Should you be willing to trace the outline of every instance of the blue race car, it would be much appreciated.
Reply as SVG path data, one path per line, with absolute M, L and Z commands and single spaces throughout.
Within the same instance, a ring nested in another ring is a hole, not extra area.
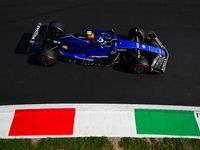
M 116 35 L 113 29 L 108 31 L 104 30 L 86 30 L 79 33 L 69 33 L 65 34 L 65 29 L 63 24 L 59 22 L 55 22 L 48 23 L 43 23 L 39 22 L 32 37 L 30 41 L 31 48 L 40 50 L 38 57 L 38 61 L 41 65 L 51 67 L 49 66 L 54 66 L 57 60 L 61 60 L 61 61 L 78 63 L 82 65 L 99 66 L 104 66 L 121 63 L 126 63 L 130 68 L 130 72 L 138 74 L 150 72 L 160 73 L 164 73 L 169 56 L 169 54 L 167 50 L 160 41 L 157 36 L 153 31 L 149 31 L 146 36 L 144 29 L 137 27 L 131 28 L 129 31 L 128 36 Z

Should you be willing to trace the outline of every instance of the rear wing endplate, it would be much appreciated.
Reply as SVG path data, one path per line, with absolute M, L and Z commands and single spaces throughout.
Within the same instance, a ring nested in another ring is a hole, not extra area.
M 49 24 L 42 24 L 40 21 L 37 25 L 37 26 L 31 38 L 30 43 L 31 45 L 36 46 L 41 46 L 46 33 L 47 33 L 48 25 Z

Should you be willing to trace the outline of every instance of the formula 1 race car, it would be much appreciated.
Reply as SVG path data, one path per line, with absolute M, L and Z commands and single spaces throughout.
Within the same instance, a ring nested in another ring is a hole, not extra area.
M 49 66 L 54 66 L 57 60 L 61 60 L 61 61 L 78 63 L 82 65 L 99 66 L 107 66 L 113 64 L 122 63 L 126 63 L 130 66 L 130 71 L 137 74 L 151 72 L 160 73 L 164 73 L 169 56 L 169 54 L 167 50 L 160 41 L 157 36 L 153 31 L 149 31 L 146 36 L 144 29 L 137 27 L 131 28 L 129 31 L 128 36 L 119 36 L 115 34 L 113 29 L 108 31 L 104 30 L 86 30 L 79 33 L 69 33 L 65 34 L 65 29 L 63 24 L 59 22 L 55 22 L 48 23 L 43 23 L 39 22 L 32 37 L 30 41 L 31 48 L 40 50 L 38 57 L 38 61 L 41 65 L 51 67 Z

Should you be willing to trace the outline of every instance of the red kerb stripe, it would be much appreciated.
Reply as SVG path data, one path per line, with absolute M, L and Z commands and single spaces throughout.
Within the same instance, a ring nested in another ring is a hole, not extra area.
M 9 134 L 9 136 L 26 136 L 47 135 L 73 135 L 74 122 L 75 116 L 75 108 L 65 108 L 61 109 L 28 109 L 16 110 L 15 113 L 14 118 L 12 122 Z

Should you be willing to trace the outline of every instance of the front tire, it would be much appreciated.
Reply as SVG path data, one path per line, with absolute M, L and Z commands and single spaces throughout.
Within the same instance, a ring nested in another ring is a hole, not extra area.
M 139 42 L 137 43 L 142 43 L 145 39 L 146 34 L 145 33 L 144 29 L 137 27 L 133 27 L 135 28 L 131 28 L 129 31 L 128 36 L 130 41 Z
M 131 60 L 131 65 L 130 70 L 132 73 L 139 74 L 143 74 L 147 73 L 147 72 L 149 68 L 149 64 L 147 60 L 145 59 L 144 59 L 135 58 Z
M 55 65 L 57 59 L 57 55 L 56 52 L 55 52 L 52 50 L 49 49 L 45 49 L 41 51 L 38 56 L 38 62 L 42 65 L 47 67 L 51 67 Z

